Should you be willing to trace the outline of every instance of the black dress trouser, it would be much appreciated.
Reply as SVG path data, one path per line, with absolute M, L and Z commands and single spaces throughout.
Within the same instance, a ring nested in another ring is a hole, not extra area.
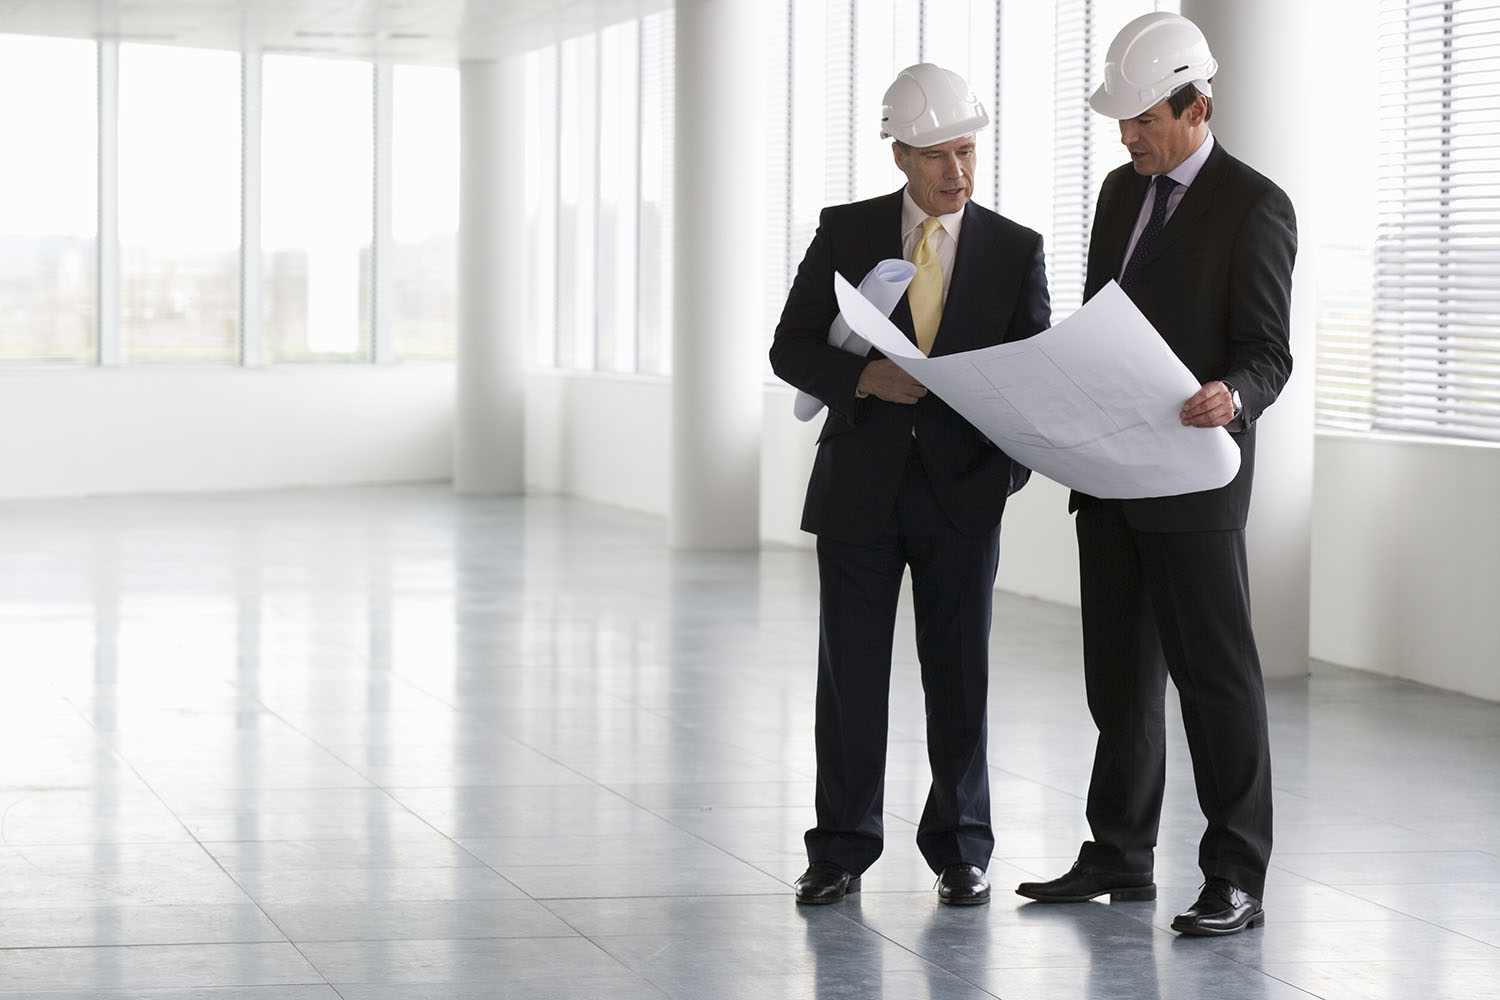
M 820 578 L 820 638 L 815 727 L 817 760 L 816 825 L 805 837 L 809 861 L 827 860 L 860 875 L 882 852 L 888 712 L 895 619 L 904 571 L 910 566 L 917 649 L 926 706 L 926 734 L 931 783 L 917 830 L 918 847 L 934 873 L 959 862 L 987 868 L 993 848 L 987 765 L 988 642 L 998 551 L 999 526 L 979 537 L 958 533 L 941 509 L 913 445 L 893 513 L 878 538 L 857 545 L 820 536 L 817 544 Z
M 1086 504 L 1077 513 L 1085 674 L 1088 704 L 1099 733 L 1086 809 L 1094 840 L 1083 845 L 1080 860 L 1121 872 L 1152 872 L 1165 782 L 1164 695 L 1169 674 L 1178 692 L 1199 803 L 1208 824 L 1199 844 L 1199 863 L 1205 877 L 1223 877 L 1261 898 L 1272 844 L 1272 791 L 1267 718 L 1261 669 L 1252 629 L 1244 531 L 1146 532 L 1130 528 L 1119 502 L 1102 501 Z

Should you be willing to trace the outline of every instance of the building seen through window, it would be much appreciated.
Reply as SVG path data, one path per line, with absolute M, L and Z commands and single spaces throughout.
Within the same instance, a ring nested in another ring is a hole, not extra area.
M 88 364 L 95 361 L 97 225 L 97 86 L 95 45 L 85 41 L 0 35 L 0 133 L 9 152 L 0 159 L 0 363 Z
M 458 71 L 439 67 L 394 67 L 388 155 L 376 162 L 375 66 L 368 62 L 266 55 L 143 44 L 0 35 L 0 136 L 28 155 L 0 157 L 0 364 L 238 364 L 372 361 L 377 336 L 389 343 L 383 358 L 452 360 L 456 343 Z M 374 328 L 374 238 L 378 224 L 391 235 L 379 271 L 390 328 Z M 258 81 L 256 129 L 245 128 L 244 81 Z M 256 221 L 258 266 L 246 270 L 243 222 Z M 389 173 L 391 198 L 378 218 L 374 196 L 376 171 Z M 260 304 L 254 316 L 242 316 L 243 302 Z M 245 344 L 251 332 L 257 351 L 247 356 Z M 116 236 L 101 247 L 99 233 Z

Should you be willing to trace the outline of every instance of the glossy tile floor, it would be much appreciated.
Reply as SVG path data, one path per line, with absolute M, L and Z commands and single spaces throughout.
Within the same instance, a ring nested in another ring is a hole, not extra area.
M 1195 896 L 1198 817 L 1176 720 L 1155 903 L 1030 906 L 1009 891 L 1016 882 L 1063 871 L 1079 841 L 1092 731 L 1082 701 L 1075 611 L 1012 597 L 997 601 L 991 721 L 997 836 L 990 907 L 942 908 L 911 840 L 925 785 L 920 704 L 908 627 L 898 643 L 885 857 L 865 876 L 865 892 L 833 907 L 797 908 L 790 894 L 811 812 L 815 565 L 801 549 L 742 554 L 670 552 L 661 520 L 558 498 L 458 499 L 441 485 L 218 496 L 0 503 L 0 997 L 334 1000 L 654 998 L 1414 998 L 1500 998 L 1500 706 L 1333 667 L 1271 686 L 1279 836 L 1263 929 L 1224 940 L 1178 940 L 1167 924 Z

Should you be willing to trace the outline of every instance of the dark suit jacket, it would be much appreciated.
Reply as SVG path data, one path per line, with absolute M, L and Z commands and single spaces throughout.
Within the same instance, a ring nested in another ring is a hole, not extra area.
M 835 269 L 856 287 L 879 260 L 902 257 L 901 221 L 902 191 L 877 198 L 826 209 L 793 283 L 769 352 L 773 369 L 783 380 L 828 404 L 804 509 L 802 530 L 856 544 L 873 538 L 890 516 L 911 446 L 917 447 L 941 507 L 960 532 L 978 535 L 998 525 L 1012 482 L 1012 460 L 937 397 L 930 394 L 913 405 L 892 404 L 873 397 L 856 399 L 856 386 L 864 366 L 880 352 L 864 358 L 827 345 L 828 328 L 838 311 L 832 281 Z M 1040 235 L 971 202 L 966 206 L 948 294 L 932 352 L 934 356 L 968 351 L 1030 336 L 1049 326 L 1050 312 Z M 890 318 L 914 342 L 909 305 L 904 296 Z M 1016 485 L 1024 481 L 1024 470 L 1016 466 Z
M 1290 200 L 1274 183 L 1233 157 L 1216 141 L 1211 153 L 1132 279 L 1128 295 L 1199 381 L 1227 380 L 1240 392 L 1246 430 L 1231 435 L 1241 448 L 1241 468 L 1233 481 L 1219 489 L 1169 497 L 1123 501 L 1128 523 L 1137 530 L 1170 531 L 1242 529 L 1246 522 L 1254 472 L 1254 420 L 1276 399 L 1290 375 L 1289 322 L 1291 277 L 1296 249 L 1295 215 Z M 1127 163 L 1106 176 L 1097 204 L 1089 248 L 1085 300 L 1117 276 L 1150 180 Z M 1074 510 L 1093 499 L 1075 491 L 1069 505 Z

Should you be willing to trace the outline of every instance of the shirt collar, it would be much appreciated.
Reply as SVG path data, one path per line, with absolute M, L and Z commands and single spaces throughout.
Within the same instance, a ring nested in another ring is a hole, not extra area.
M 924 221 L 928 217 L 927 213 L 917 206 L 911 196 L 908 188 L 903 188 L 902 231 L 903 239 L 914 230 L 919 229 Z M 964 209 L 937 217 L 948 236 L 956 242 L 961 228 Z
M 1215 141 L 1213 135 L 1209 132 L 1197 150 L 1176 167 L 1167 172 L 1167 176 L 1184 188 L 1190 186 L 1202 168 L 1212 150 Z

